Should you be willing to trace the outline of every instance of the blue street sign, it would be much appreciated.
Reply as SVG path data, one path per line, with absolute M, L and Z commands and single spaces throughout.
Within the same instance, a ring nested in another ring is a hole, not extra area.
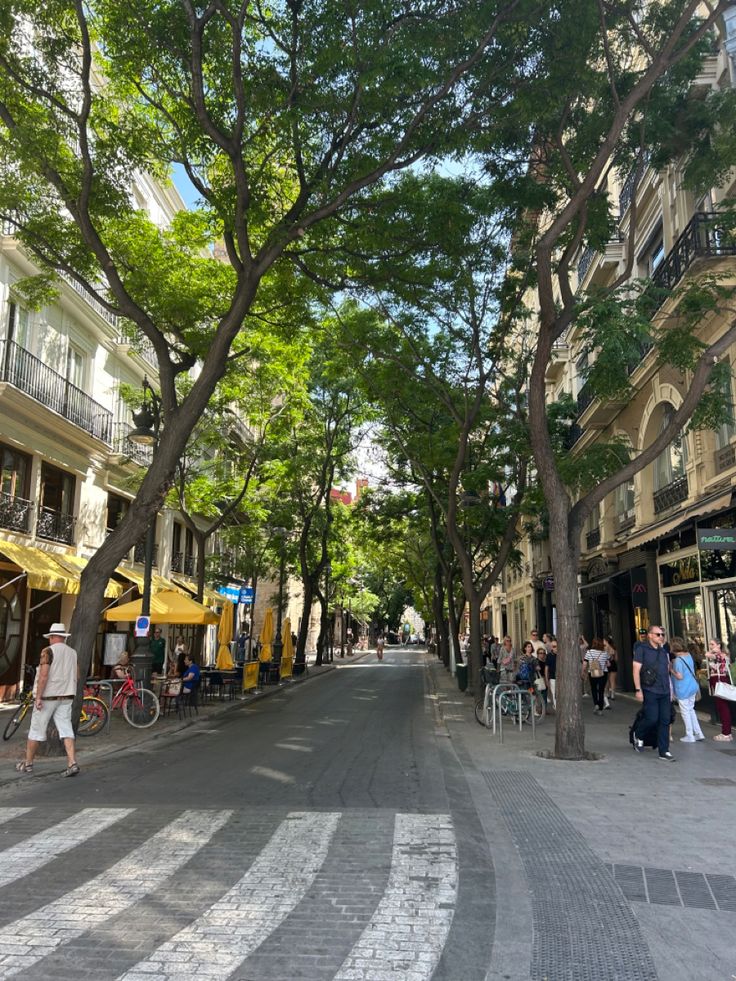
M 217 592 L 236 603 L 239 601 L 240 588 L 236 586 L 231 586 L 222 586 L 217 589 Z
M 136 618 L 135 625 L 134 634 L 136 638 L 142 638 L 148 635 L 150 627 L 150 617 L 142 615 Z
M 254 592 L 253 587 L 241 587 L 239 591 L 238 603 L 253 603 Z

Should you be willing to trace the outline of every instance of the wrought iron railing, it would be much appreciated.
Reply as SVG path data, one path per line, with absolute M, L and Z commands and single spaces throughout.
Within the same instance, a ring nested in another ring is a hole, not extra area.
M 27 534 L 30 530 L 31 515 L 35 503 L 0 491 L 0 527 Z
M 736 255 L 736 233 L 726 223 L 723 215 L 716 212 L 697 212 L 677 239 L 673 247 L 652 277 L 652 287 L 646 292 L 653 304 L 653 313 L 659 308 L 667 297 L 667 291 L 674 289 L 692 263 L 698 258 Z
M 117 328 L 121 318 L 107 309 L 104 305 L 83 286 L 71 276 L 61 271 L 59 275 L 99 316 L 112 326 Z
M 688 495 L 688 481 L 687 474 L 676 479 L 669 484 L 653 493 L 653 501 L 654 513 L 658 514 L 678 504 L 687 499 Z
M 38 509 L 36 532 L 37 537 L 70 545 L 74 544 L 76 519 L 74 515 L 50 508 L 42 506 Z
M 134 562 L 144 564 L 145 562 L 145 553 L 146 545 L 145 538 L 134 545 Z M 152 551 L 152 565 L 157 568 L 158 565 L 158 544 L 154 544 Z
M 599 546 L 601 541 L 601 531 L 599 527 L 586 534 L 586 548 L 589 550 L 593 549 Z
M 615 515 L 615 526 L 617 533 L 628 529 L 634 526 L 636 522 L 635 511 L 632 507 Z
M 0 380 L 9 383 L 103 442 L 110 443 L 112 436 L 112 413 L 47 365 L 23 348 L 12 341 L 2 340 L 0 344 Z
M 563 442 L 565 449 L 570 450 L 581 437 L 584 431 L 577 423 L 573 423 L 569 428 L 565 435 Z
M 598 251 L 588 246 L 583 252 L 579 261 L 577 273 L 578 277 L 578 285 L 581 284 L 594 259 Z
M 171 562 L 171 568 L 172 572 L 182 573 L 189 576 L 194 576 L 194 559 L 193 555 L 179 551 L 173 554 Z
M 582 414 L 592 402 L 595 396 L 590 382 L 586 381 L 580 390 L 577 397 L 578 416 L 582 415 Z
M 142 466 L 147 467 L 151 465 L 153 450 L 151 446 L 138 443 L 128 437 L 133 428 L 127 423 L 119 422 L 114 424 L 114 436 L 112 442 L 114 452 L 127 457 Z

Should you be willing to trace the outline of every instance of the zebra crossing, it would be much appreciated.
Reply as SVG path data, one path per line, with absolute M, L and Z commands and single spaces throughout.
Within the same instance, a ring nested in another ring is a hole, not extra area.
M 0 808 L 0 827 L 14 827 L 19 840 L 0 851 L 0 907 L 10 912 L 15 890 L 26 890 L 25 901 L 34 907 L 0 926 L 0 981 L 21 974 L 38 979 L 80 974 L 118 981 L 178 981 L 195 977 L 216 981 L 280 977 L 277 954 L 292 937 L 303 958 L 288 976 L 323 981 L 429 981 L 440 959 L 452 923 L 458 892 L 457 844 L 451 818 L 445 814 L 380 814 L 327 811 L 292 811 L 249 818 L 249 814 L 231 809 L 195 809 L 169 815 L 140 843 L 128 849 L 143 832 L 137 825 L 142 808 L 84 808 L 23 837 L 23 821 L 33 827 L 34 808 Z M 103 844 L 111 839 L 123 842 L 124 854 L 102 870 L 90 870 L 73 888 L 58 892 L 60 860 L 76 870 L 82 856 L 105 854 Z M 318 938 L 310 952 L 309 911 L 314 908 L 314 938 L 325 936 L 325 899 L 329 904 L 332 948 L 327 957 Z M 148 918 L 170 906 L 180 912 L 156 931 L 146 932 Z M 122 926 L 133 927 L 133 934 L 119 950 L 115 939 L 128 933 Z M 335 867 L 345 869 L 336 882 Z

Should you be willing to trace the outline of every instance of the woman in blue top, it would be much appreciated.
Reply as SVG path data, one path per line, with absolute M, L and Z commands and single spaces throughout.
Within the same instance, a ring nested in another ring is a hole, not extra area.
M 683 639 L 674 636 L 670 642 L 670 651 L 674 658 L 671 663 L 671 671 L 674 694 L 677 700 L 687 734 L 679 740 L 683 742 L 691 743 L 705 739 L 701 729 L 699 721 L 694 708 L 696 698 L 699 688 L 699 683 L 695 674 L 695 668 L 691 654 L 687 652 Z

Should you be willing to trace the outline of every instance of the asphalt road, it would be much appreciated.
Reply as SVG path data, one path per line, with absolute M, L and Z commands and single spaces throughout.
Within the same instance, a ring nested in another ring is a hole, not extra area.
M 487 974 L 495 920 L 494 876 L 485 838 L 463 773 L 438 714 L 424 653 L 412 649 L 389 651 L 380 664 L 373 655 L 216 719 L 208 729 L 198 725 L 172 738 L 84 766 L 80 776 L 69 780 L 28 778 L 0 792 L 0 979 L 22 972 L 31 979 L 211 979 L 340 981 L 482 981 Z

